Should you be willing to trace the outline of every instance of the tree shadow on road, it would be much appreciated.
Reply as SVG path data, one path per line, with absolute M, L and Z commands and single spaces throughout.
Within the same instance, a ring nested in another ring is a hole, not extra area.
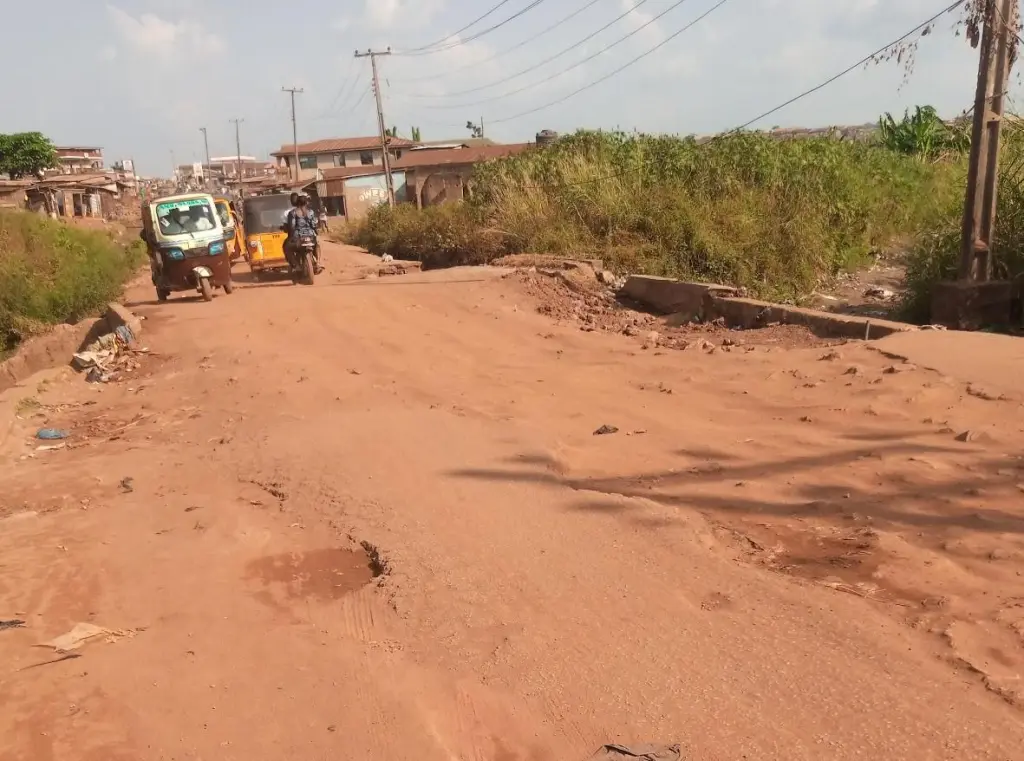
M 461 469 L 448 474 L 457 478 L 504 483 L 538 484 L 590 494 L 572 507 L 587 512 L 622 512 L 630 509 L 629 498 L 643 499 L 674 508 L 686 508 L 728 516 L 757 516 L 846 522 L 854 518 L 906 528 L 965 529 L 982 532 L 1024 534 L 1024 500 L 1001 496 L 996 492 L 1018 493 L 1017 482 L 1024 477 L 1024 470 L 1008 468 L 1008 458 L 995 456 L 973 461 L 970 468 L 950 465 L 947 478 L 938 477 L 934 456 L 979 454 L 966 449 L 901 440 L 872 447 L 859 447 L 764 462 L 712 462 L 686 468 L 639 472 L 611 476 L 574 478 L 563 474 L 565 465 L 545 455 L 527 454 L 514 459 L 523 468 Z M 886 475 L 881 473 L 860 487 L 826 481 L 828 470 L 866 460 L 881 463 L 897 458 L 915 460 L 921 467 Z M 788 499 L 758 497 L 758 481 L 772 479 L 774 488 L 799 475 L 803 483 L 783 487 L 793 495 Z M 986 501 L 1020 506 L 1009 510 L 981 505 Z M 820 481 L 806 479 L 822 470 Z M 594 501 L 596 494 L 616 499 Z M 983 488 L 989 499 L 981 498 Z

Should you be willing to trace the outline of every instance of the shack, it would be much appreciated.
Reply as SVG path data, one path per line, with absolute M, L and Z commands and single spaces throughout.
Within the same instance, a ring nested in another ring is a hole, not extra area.
M 31 210 L 59 217 L 101 218 L 107 219 L 115 215 L 123 192 L 129 189 L 129 185 L 112 175 L 104 173 L 77 173 L 73 174 L 50 176 L 32 184 L 26 191 L 27 207 Z
M 0 208 L 24 209 L 26 205 L 26 190 L 32 183 L 27 180 L 0 180 Z

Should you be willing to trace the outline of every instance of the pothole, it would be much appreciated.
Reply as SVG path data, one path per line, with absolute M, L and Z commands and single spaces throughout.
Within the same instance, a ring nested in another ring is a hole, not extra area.
M 260 583 L 264 587 L 261 597 L 269 596 L 268 602 L 307 600 L 326 602 L 338 600 L 361 589 L 386 570 L 375 547 L 364 543 L 362 550 L 333 548 L 273 555 L 260 558 L 248 563 L 246 576 Z

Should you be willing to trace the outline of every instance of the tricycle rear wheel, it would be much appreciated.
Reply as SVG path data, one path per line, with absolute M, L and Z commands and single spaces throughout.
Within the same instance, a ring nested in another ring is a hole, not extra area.
M 168 289 L 158 288 L 156 289 L 158 301 L 163 302 L 167 301 L 171 292 Z
M 229 280 L 224 284 L 223 288 L 226 294 L 230 294 L 234 291 L 233 281 Z

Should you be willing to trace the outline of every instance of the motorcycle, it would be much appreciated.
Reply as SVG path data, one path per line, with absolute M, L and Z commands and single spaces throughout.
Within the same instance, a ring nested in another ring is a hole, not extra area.
M 319 248 L 315 236 L 299 236 L 293 256 L 297 260 L 293 262 L 291 275 L 293 282 L 297 283 L 301 282 L 307 285 L 314 285 L 315 275 L 319 270 Z

